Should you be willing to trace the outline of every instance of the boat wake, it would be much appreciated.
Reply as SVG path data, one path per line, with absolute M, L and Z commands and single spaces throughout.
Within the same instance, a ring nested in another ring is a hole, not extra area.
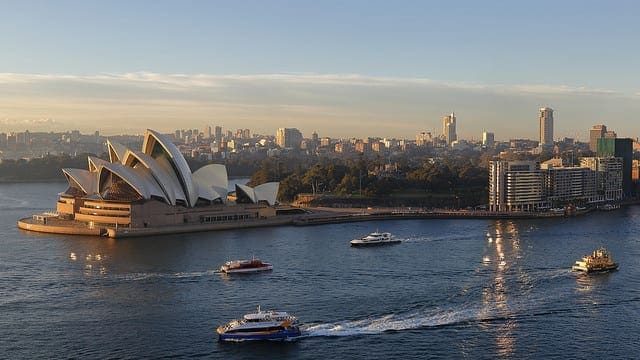
M 116 279 L 128 281 L 138 281 L 158 279 L 191 279 L 204 277 L 220 273 L 220 270 L 207 270 L 209 271 L 195 272 L 189 272 L 167 273 L 133 273 L 117 275 L 114 276 Z
M 405 238 L 401 238 L 402 242 L 414 243 L 423 242 L 436 242 L 445 241 L 464 240 L 473 239 L 477 237 L 475 234 L 468 234 L 464 235 L 440 235 L 428 236 L 422 235 L 412 236 Z
M 437 327 L 462 323 L 478 320 L 478 313 L 477 309 L 465 309 L 461 310 L 447 309 L 438 309 L 434 311 L 417 311 L 401 314 L 390 314 L 375 318 L 371 318 L 333 323 L 313 324 L 302 326 L 303 337 L 318 337 L 325 336 L 336 337 L 377 334 L 390 331 L 399 331 L 433 327 Z

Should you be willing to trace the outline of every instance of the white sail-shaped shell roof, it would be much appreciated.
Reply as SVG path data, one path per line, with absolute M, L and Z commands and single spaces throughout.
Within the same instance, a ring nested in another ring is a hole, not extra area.
M 62 170 L 68 181 L 72 186 L 72 181 L 79 186 L 82 191 L 89 195 L 95 194 L 97 191 L 97 181 L 95 174 L 83 169 L 67 168 L 62 169 Z
M 257 200 L 255 194 L 254 189 L 248 186 L 240 184 L 236 184 L 236 189 L 237 197 L 240 198 L 240 193 L 244 194 L 245 195 L 249 198 L 252 203 L 257 203 Z
M 117 163 L 115 162 L 123 163 L 125 154 L 128 149 L 124 145 L 108 140 L 106 142 L 109 158 L 111 163 Z
M 259 185 L 254 188 L 252 188 L 246 185 L 236 184 L 236 193 L 240 196 L 238 193 L 244 194 L 251 202 L 256 203 L 263 201 L 267 202 L 271 206 L 275 205 L 277 201 L 277 195 L 279 187 L 279 182 L 270 182 Z
M 218 199 L 222 200 L 223 204 L 227 202 L 228 184 L 228 178 L 226 168 L 223 164 L 211 164 L 203 167 L 194 172 L 192 177 L 198 188 L 198 197 L 212 201 Z
M 198 193 L 197 187 L 192 178 L 190 169 L 186 161 L 175 145 L 164 135 L 152 130 L 148 129 L 145 134 L 142 151 L 155 159 L 164 158 L 167 160 L 175 172 L 186 198 L 188 206 L 193 207 L 197 203 Z
M 142 151 L 133 151 L 118 143 L 110 141 L 106 142 L 110 162 L 94 156 L 88 156 L 88 170 L 66 168 L 62 170 L 71 187 L 78 190 L 79 194 L 67 194 L 75 196 L 97 196 L 101 197 L 108 193 L 109 200 L 158 199 L 173 205 L 184 205 L 191 207 L 205 203 L 197 201 L 200 199 L 212 202 L 219 200 L 227 204 L 228 182 L 226 167 L 220 164 L 212 164 L 204 166 L 192 174 L 184 157 L 173 143 L 164 135 L 152 130 L 146 130 Z M 254 188 L 244 185 L 236 185 L 236 190 L 244 202 L 257 203 L 263 201 L 275 206 L 279 183 L 265 183 Z M 112 174 L 126 183 L 127 187 L 121 188 L 119 182 L 113 182 L 113 177 L 107 176 L 106 172 Z
M 148 170 L 155 181 L 162 190 L 171 205 L 176 205 L 176 200 L 186 201 L 186 198 L 178 180 L 171 166 L 163 166 L 157 161 L 150 156 L 141 152 L 128 150 L 124 157 L 124 165 L 130 167 L 136 167 L 140 164 L 148 169 Z
M 101 165 L 97 173 L 98 179 L 102 179 L 103 172 L 107 171 L 111 172 L 119 177 L 133 188 L 143 199 L 150 199 L 152 195 L 158 197 L 166 201 L 165 197 L 161 190 L 156 183 L 149 181 L 149 178 L 131 168 L 130 168 L 118 163 L 106 163 Z M 98 192 L 103 193 L 105 184 L 99 182 L 98 187 Z
M 93 156 L 89 156 L 88 159 L 88 163 L 89 171 L 93 173 L 98 171 L 99 167 L 103 164 L 108 163 L 108 162 L 102 159 Z
M 277 196 L 279 188 L 279 182 L 270 182 L 259 185 L 254 188 L 255 196 L 258 202 L 261 201 L 265 201 L 272 206 L 276 204 L 277 200 Z

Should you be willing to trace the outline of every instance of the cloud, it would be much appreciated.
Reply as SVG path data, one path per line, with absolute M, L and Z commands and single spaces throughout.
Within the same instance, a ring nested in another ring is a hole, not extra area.
M 7 118 L 3 119 L 0 119 L 0 125 L 7 126 L 23 125 L 26 126 L 51 126 L 56 125 L 56 120 L 48 118 L 40 119 L 14 119 Z
M 442 115 L 455 111 L 459 119 L 458 133 L 461 138 L 477 138 L 483 129 L 493 130 L 498 138 L 537 136 L 537 108 L 548 105 L 556 110 L 556 135 L 586 138 L 590 125 L 608 120 L 607 124 L 621 133 L 624 126 L 632 135 L 639 127 L 627 119 L 640 111 L 636 94 L 627 94 L 615 90 L 555 84 L 481 84 L 443 81 L 426 78 L 372 76 L 357 74 L 325 74 L 303 73 L 213 75 L 209 74 L 165 74 L 149 72 L 131 72 L 88 75 L 0 73 L 0 120 L 2 127 L 18 130 L 26 128 L 75 128 L 88 131 L 111 129 L 115 131 L 134 131 L 149 127 L 168 132 L 183 127 L 200 127 L 206 124 L 226 125 L 230 128 L 251 128 L 254 133 L 274 133 L 277 127 L 298 127 L 305 133 L 316 131 L 327 137 L 378 136 L 413 138 L 417 132 L 426 130 L 440 132 Z M 28 119 L 57 119 L 50 123 Z
M 279 86 L 290 85 L 323 87 L 330 86 L 355 87 L 412 88 L 422 88 L 443 89 L 516 95 L 593 95 L 602 96 L 623 94 L 614 90 L 564 85 L 543 85 L 521 84 L 510 85 L 500 84 L 478 84 L 459 82 L 449 82 L 423 78 L 371 76 L 356 74 L 329 74 L 295 73 L 242 75 L 235 74 L 227 75 L 193 74 L 165 74 L 149 72 L 134 72 L 118 74 L 77 75 L 0 73 L 0 84 L 12 85 L 29 84 L 34 85 L 45 83 L 64 83 L 87 84 L 109 86 L 126 86 L 159 90 L 180 91 L 211 89 L 239 86 Z

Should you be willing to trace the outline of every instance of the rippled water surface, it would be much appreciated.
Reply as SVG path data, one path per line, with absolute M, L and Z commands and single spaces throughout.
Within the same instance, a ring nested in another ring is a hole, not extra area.
M 640 331 L 640 206 L 568 219 L 526 221 L 416 220 L 342 224 L 311 227 L 279 227 L 117 240 L 102 238 L 39 234 L 17 230 L 16 219 L 53 208 L 57 193 L 65 189 L 62 183 L 44 184 L 0 184 L 0 354 L 5 358 L 235 358 L 239 359 L 278 358 L 302 359 L 359 358 L 636 358 L 640 352 L 637 338 Z M 215 327 L 252 310 L 259 304 L 264 309 L 287 310 L 297 315 L 303 324 L 304 338 L 289 343 L 217 343 Z M 576 275 L 569 270 L 574 260 L 602 245 L 610 249 L 621 270 L 594 276 Z M 255 256 L 274 264 L 273 272 L 240 276 L 225 276 L 215 271 L 225 260 Z M 377 229 L 390 232 L 403 239 L 401 244 L 378 248 L 350 248 L 348 241 Z

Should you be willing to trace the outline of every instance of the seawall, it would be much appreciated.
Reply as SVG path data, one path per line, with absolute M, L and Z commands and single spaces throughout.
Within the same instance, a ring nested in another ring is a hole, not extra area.
M 111 238 L 124 238 L 211 231 L 290 225 L 299 226 L 306 226 L 353 222 L 410 219 L 487 219 L 491 220 L 510 219 L 538 219 L 561 218 L 568 215 L 564 213 L 543 212 L 545 213 L 469 211 L 464 210 L 456 211 L 418 211 L 414 210 L 366 209 L 343 209 L 313 208 L 311 213 L 302 215 L 279 215 L 271 218 L 241 221 L 222 222 L 203 224 L 189 224 L 150 228 L 130 228 L 122 227 L 118 228 L 101 226 L 91 226 L 78 221 L 55 218 L 49 218 L 45 221 L 40 221 L 31 217 L 18 220 L 18 227 L 24 230 L 58 234 L 73 235 L 107 236 Z M 585 214 L 589 211 L 582 211 L 571 214 L 572 216 Z

